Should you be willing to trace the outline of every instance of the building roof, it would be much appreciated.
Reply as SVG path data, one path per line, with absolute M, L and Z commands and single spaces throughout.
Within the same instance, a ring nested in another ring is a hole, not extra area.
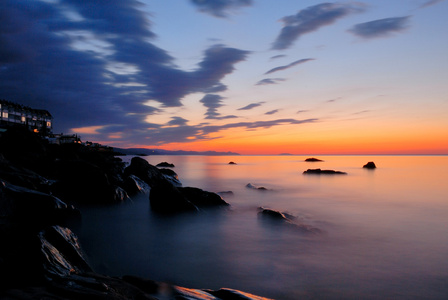
M 30 111 L 28 112 L 35 113 L 40 115 L 44 115 L 48 117 L 52 118 L 52 116 L 49 111 L 41 109 L 34 109 L 28 106 L 23 105 L 9 101 L 2 99 L 0 99 L 0 104 L 19 110 Z

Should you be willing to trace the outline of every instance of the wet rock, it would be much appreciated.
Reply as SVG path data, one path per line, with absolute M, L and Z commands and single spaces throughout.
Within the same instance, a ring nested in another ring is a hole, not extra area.
M 268 298 L 258 296 L 248 293 L 237 290 L 225 288 L 221 288 L 221 289 L 216 291 L 210 290 L 203 290 L 205 291 L 221 300 L 273 300 Z
M 232 165 L 236 165 L 236 163 L 232 161 L 231 160 L 228 164 Z
M 324 161 L 316 158 L 315 158 L 308 158 L 304 160 L 307 162 L 321 162 Z
M 111 183 L 108 176 L 105 171 L 98 166 L 89 162 L 81 160 L 66 160 L 58 162 L 57 167 L 58 172 L 57 176 L 58 180 L 52 185 L 52 190 L 55 195 L 66 201 L 87 204 L 108 204 L 120 202 L 126 200 L 127 198 L 121 190 L 117 188 L 117 185 Z
M 159 169 L 159 170 L 167 180 L 177 187 L 181 187 L 182 185 L 182 184 L 179 179 L 177 173 L 170 169 L 169 169 L 161 168 L 163 169 Z
M 369 162 L 362 167 L 364 168 L 371 169 L 375 169 L 376 167 L 375 163 L 373 162 Z
M 328 170 L 314 169 L 309 169 L 305 171 L 304 170 L 303 174 L 319 174 L 317 175 L 324 174 L 332 175 L 335 174 L 340 174 L 345 175 L 348 173 L 344 172 L 332 170 Z
M 268 189 L 262 186 L 257 186 L 250 183 L 249 182 L 246 186 L 246 188 L 247 188 L 263 191 L 267 191 Z
M 295 217 L 289 214 L 267 208 L 260 207 L 258 214 L 262 221 L 269 222 L 270 225 L 277 225 L 284 226 L 291 229 L 299 231 L 303 233 L 312 234 L 316 234 L 321 233 L 321 230 L 317 228 L 301 223 L 294 221 Z
M 135 195 L 141 193 L 149 193 L 150 189 L 149 185 L 135 175 L 130 175 L 124 180 L 123 185 L 124 190 L 130 195 Z
M 183 212 L 197 212 L 198 208 L 192 203 L 174 186 L 171 183 L 167 182 L 165 183 L 156 185 L 152 187 L 149 196 L 151 209 L 156 212 L 161 213 L 169 214 Z
M 157 163 L 156 167 L 165 167 L 174 168 L 175 166 L 174 164 L 166 162 L 162 162 L 158 164 Z
M 80 212 L 72 206 L 65 203 L 56 197 L 51 195 L 22 187 L 10 184 L 5 181 L 0 180 L 0 216 L 21 221 L 21 222 L 30 223 L 35 222 L 39 224 L 51 224 L 65 221 L 71 218 L 80 218 Z
M 205 191 L 201 189 L 193 187 L 183 187 L 178 189 L 183 196 L 189 201 L 195 205 L 200 208 L 205 207 L 229 206 L 229 204 L 221 198 L 218 194 L 211 192 Z
M 165 185 L 168 181 L 161 171 L 156 167 L 150 164 L 145 160 L 139 157 L 133 157 L 129 166 L 124 169 L 124 176 L 134 175 L 136 176 L 148 184 L 151 188 L 160 185 Z

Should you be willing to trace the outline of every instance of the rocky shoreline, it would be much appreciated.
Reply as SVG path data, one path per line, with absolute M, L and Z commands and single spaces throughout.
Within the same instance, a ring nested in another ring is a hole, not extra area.
M 96 204 L 109 205 L 129 201 L 132 196 L 138 193 L 149 193 L 150 208 L 155 212 L 162 214 L 174 214 L 186 211 L 195 213 L 210 207 L 225 207 L 229 205 L 219 195 L 193 187 L 183 187 L 175 172 L 169 169 L 159 169 L 140 157 L 134 157 L 128 167 L 111 151 L 102 152 L 79 144 L 51 145 L 37 135 L 21 128 L 11 128 L 0 136 L 0 239 L 2 243 L 0 250 L 0 299 L 203 299 L 268 299 L 240 291 L 224 288 L 216 291 L 210 290 L 191 289 L 133 276 L 111 277 L 96 273 L 89 265 L 76 235 L 70 230 L 71 226 L 82 219 L 81 212 L 75 207 L 79 204 L 86 205 Z

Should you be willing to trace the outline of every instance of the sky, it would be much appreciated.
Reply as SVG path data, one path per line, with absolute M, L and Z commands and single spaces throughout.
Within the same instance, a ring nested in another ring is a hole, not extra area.
M 122 148 L 140 147 L 155 149 L 204 151 L 229 151 L 245 154 L 448 154 L 448 0 L 377 0 L 328 2 L 291 0 L 1 0 L 0 5 L 0 98 L 36 108 L 49 110 L 54 118 L 53 131 L 57 133 L 77 133 L 84 140 Z

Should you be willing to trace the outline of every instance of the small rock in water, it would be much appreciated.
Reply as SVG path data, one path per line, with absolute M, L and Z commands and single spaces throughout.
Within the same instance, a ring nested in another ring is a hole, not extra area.
M 175 167 L 174 164 L 173 164 L 166 162 L 162 162 L 158 164 L 155 166 L 160 167 L 168 167 L 173 168 Z
M 264 186 L 259 187 L 250 183 L 249 183 L 245 186 L 248 188 L 252 189 L 261 190 L 263 191 L 268 190 L 267 188 L 263 187 Z
M 336 174 L 347 174 L 346 172 L 331 170 L 312 169 L 311 169 L 309 169 L 305 171 L 304 170 L 303 174 L 331 174 L 329 175 Z
M 322 160 L 315 158 L 308 158 L 304 160 L 307 162 L 322 162 Z
M 373 162 L 369 162 L 362 167 L 364 168 L 371 169 L 375 169 L 376 167 L 375 163 Z
M 228 164 L 232 165 L 236 165 L 236 163 L 232 161 L 231 160 Z

